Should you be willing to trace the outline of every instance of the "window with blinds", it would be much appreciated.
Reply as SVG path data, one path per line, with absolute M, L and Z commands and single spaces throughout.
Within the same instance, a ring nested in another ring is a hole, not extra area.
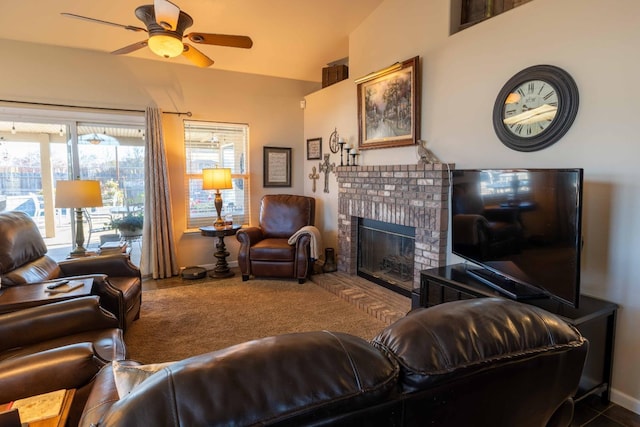
M 249 222 L 249 176 L 247 159 L 249 127 L 245 124 L 240 124 L 194 121 L 184 121 L 185 141 L 185 157 L 186 161 L 185 190 L 188 195 L 187 216 L 187 229 L 197 229 L 203 226 L 212 225 L 217 216 L 214 204 L 215 190 L 202 190 L 202 169 L 218 167 L 231 168 L 233 189 L 221 190 L 223 205 L 221 214 L 223 218 L 232 218 L 234 224 L 244 224 Z

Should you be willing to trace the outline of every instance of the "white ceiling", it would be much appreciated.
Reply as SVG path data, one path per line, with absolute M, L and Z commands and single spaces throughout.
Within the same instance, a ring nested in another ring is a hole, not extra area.
M 180 9 L 192 16 L 195 24 L 184 32 L 195 32 L 246 35 L 252 38 L 254 44 L 250 50 L 215 46 L 197 45 L 198 49 L 216 62 L 209 68 L 289 78 L 317 82 L 322 80 L 322 68 L 329 63 L 348 57 L 348 35 L 384 0 L 174 0 Z M 126 25 L 145 27 L 133 14 L 138 5 L 154 3 L 150 0 L 20 0 L 4 2 L 0 16 L 0 39 L 6 39 L 98 51 L 107 53 L 147 38 L 147 33 L 133 32 L 121 28 L 64 17 L 59 13 L 67 12 Z M 189 64 L 185 58 L 163 59 L 144 48 L 127 56 Z

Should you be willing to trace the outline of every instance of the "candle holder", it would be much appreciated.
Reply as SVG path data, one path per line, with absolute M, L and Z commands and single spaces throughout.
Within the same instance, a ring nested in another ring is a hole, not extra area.
M 343 160 L 343 156 L 344 146 L 346 143 L 347 142 L 343 140 L 339 140 L 338 145 L 339 143 L 340 153 L 340 157 L 341 161 L 340 162 L 340 166 L 344 166 Z
M 357 153 L 350 153 L 350 154 L 352 158 L 352 166 L 357 166 L 356 157 L 360 154 L 356 152 Z

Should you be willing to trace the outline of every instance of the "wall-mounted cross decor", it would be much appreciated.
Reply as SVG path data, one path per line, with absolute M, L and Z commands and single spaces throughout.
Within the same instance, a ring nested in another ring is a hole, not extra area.
M 329 193 L 329 175 L 331 172 L 335 172 L 335 163 L 329 163 L 329 154 L 325 154 L 324 156 L 324 160 L 323 162 L 319 164 L 320 168 L 319 170 L 325 174 L 324 179 L 325 183 L 324 187 L 324 191 L 325 193 Z
M 316 180 L 320 178 L 320 175 L 318 174 L 315 166 L 312 167 L 312 173 L 308 175 L 310 176 L 308 177 L 313 181 L 312 190 L 315 194 L 316 190 Z

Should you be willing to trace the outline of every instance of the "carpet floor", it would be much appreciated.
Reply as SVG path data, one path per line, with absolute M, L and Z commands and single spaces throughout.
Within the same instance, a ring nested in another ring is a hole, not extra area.
M 242 282 L 238 276 L 223 280 L 199 280 L 183 286 L 143 291 L 141 317 L 130 327 L 125 336 L 129 358 L 144 363 L 173 361 L 224 348 L 253 339 L 287 333 L 317 330 L 326 330 L 349 333 L 370 340 L 387 325 L 383 322 L 371 316 L 335 295 L 308 281 L 303 286 L 294 281 L 259 279 Z

